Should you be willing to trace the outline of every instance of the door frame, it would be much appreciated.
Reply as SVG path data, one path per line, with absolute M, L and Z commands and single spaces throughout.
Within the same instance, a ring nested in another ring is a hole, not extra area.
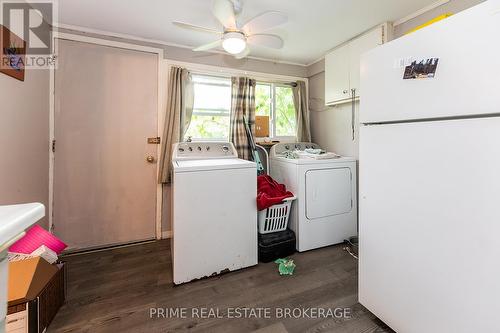
M 164 62 L 164 51 L 163 49 L 104 39 L 70 33 L 58 32 L 54 32 L 52 36 L 53 54 L 57 56 L 58 48 L 57 39 L 81 42 L 104 46 L 150 53 L 157 55 L 158 72 L 157 97 L 158 95 L 157 124 L 157 136 L 160 137 L 160 143 L 163 139 L 163 126 L 165 117 L 166 93 L 166 68 Z M 49 111 L 49 202 L 48 209 L 49 229 L 52 233 L 53 228 L 54 202 L 54 164 L 55 154 L 52 149 L 52 143 L 55 139 L 55 68 L 50 68 Z M 162 207 L 163 195 L 162 184 L 157 183 L 156 194 L 156 206 L 155 235 L 156 239 L 162 239 Z M 157 144 L 157 154 L 159 160 L 161 157 L 161 144 Z M 157 180 L 159 175 L 159 163 L 156 163 Z

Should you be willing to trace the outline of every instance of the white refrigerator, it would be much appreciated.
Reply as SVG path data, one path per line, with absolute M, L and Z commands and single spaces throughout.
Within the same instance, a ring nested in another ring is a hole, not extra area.
M 398 333 L 441 333 L 500 332 L 498 318 L 500 314 L 500 0 L 490 0 L 443 21 L 382 46 L 364 55 L 361 62 L 362 88 L 360 119 L 362 125 L 360 130 L 359 301 Z

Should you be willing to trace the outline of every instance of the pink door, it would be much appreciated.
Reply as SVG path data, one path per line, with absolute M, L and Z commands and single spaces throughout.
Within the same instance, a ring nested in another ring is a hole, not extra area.
M 156 214 L 157 145 L 147 144 L 147 137 L 157 137 L 158 83 L 158 59 L 157 54 L 59 39 L 58 66 L 55 75 L 55 135 L 56 143 L 54 171 L 54 213 L 53 217 L 54 233 L 68 244 L 71 250 L 99 247 L 151 239 L 155 238 Z

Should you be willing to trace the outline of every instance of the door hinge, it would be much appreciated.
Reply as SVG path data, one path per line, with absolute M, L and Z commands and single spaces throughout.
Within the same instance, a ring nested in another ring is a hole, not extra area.
M 54 140 L 56 139 L 52 140 L 51 147 L 52 152 L 54 153 L 56 148 L 56 140 Z

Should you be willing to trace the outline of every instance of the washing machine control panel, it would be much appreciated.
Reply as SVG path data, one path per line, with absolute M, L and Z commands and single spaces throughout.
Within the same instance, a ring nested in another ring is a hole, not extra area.
M 235 148 L 233 144 L 229 142 L 182 142 L 174 145 L 173 152 L 173 160 L 207 159 L 224 158 L 237 158 L 238 156 Z

